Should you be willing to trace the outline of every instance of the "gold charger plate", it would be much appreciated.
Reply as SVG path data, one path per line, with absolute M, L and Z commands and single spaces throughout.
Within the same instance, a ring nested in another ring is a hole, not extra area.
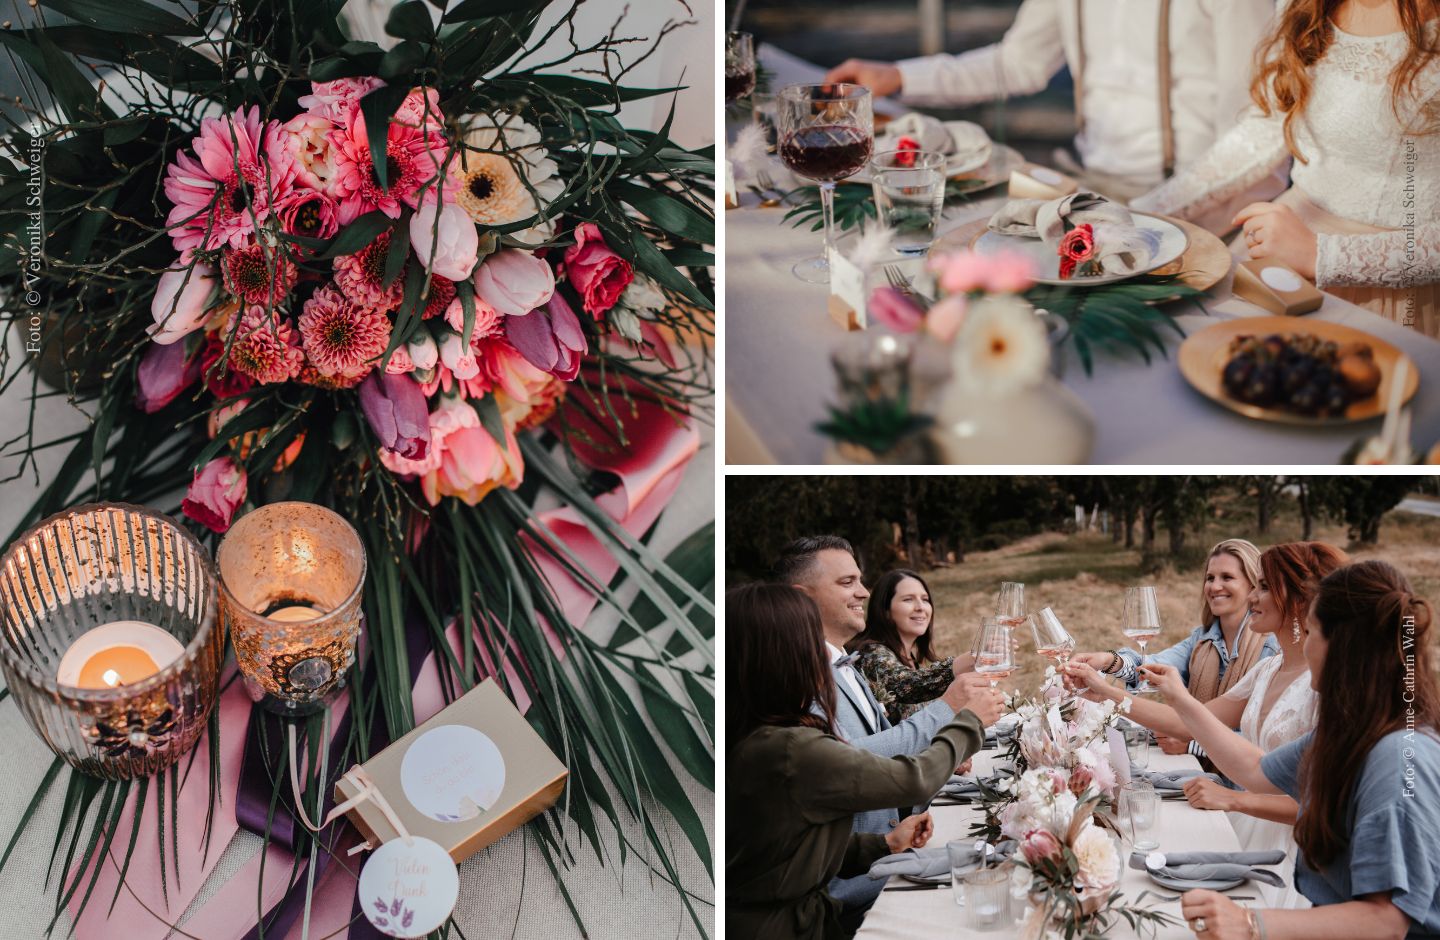
M 1314 427 L 1337 426 L 1369 420 L 1383 415 L 1390 395 L 1395 371 L 1401 359 L 1408 361 L 1406 381 L 1402 394 L 1402 403 L 1410 401 L 1418 389 L 1419 377 L 1415 366 L 1401 350 L 1385 341 L 1354 328 L 1326 321 L 1271 316 L 1242 318 L 1216 323 L 1189 336 L 1181 344 L 1178 354 L 1179 369 L 1188 383 L 1204 396 L 1233 411 L 1254 419 L 1273 423 Z M 1242 335 L 1266 336 L 1271 334 L 1292 335 L 1311 335 L 1340 344 L 1356 341 L 1369 345 L 1382 375 L 1377 392 L 1368 398 L 1352 403 L 1343 415 L 1323 417 L 1302 415 L 1275 407 L 1262 407 L 1233 399 L 1223 390 L 1222 375 L 1232 339 Z
M 1181 282 L 1197 290 L 1207 290 L 1223 280 L 1230 271 L 1233 260 L 1225 243 L 1211 232 L 1192 223 L 1172 217 L 1156 215 L 1182 228 L 1188 239 L 1187 248 L 1180 258 L 1148 273 L 1154 276 L 1178 275 Z M 973 221 L 939 236 L 931 252 L 972 248 L 974 244 L 987 229 L 988 217 Z M 1149 302 L 1153 305 L 1168 302 L 1176 298 L 1166 298 Z

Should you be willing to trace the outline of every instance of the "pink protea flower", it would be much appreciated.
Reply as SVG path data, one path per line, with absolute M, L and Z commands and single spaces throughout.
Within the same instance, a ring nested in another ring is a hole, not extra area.
M 432 274 L 430 288 L 422 318 L 428 319 L 446 312 L 456 295 L 456 291 L 454 282 L 443 276 Z
M 389 342 L 391 323 L 382 311 L 356 305 L 332 287 L 320 287 L 305 305 L 299 323 L 302 344 L 310 362 L 321 375 L 348 378 L 361 378 L 373 368 L 375 359 L 383 353 Z
M 295 333 L 287 320 L 259 305 L 251 305 L 240 317 L 237 329 L 233 324 L 226 330 L 235 329 L 235 337 L 230 347 L 228 366 L 235 371 L 263 384 L 287 381 L 297 374 L 305 357 L 296 340 Z
M 347 124 L 364 96 L 375 89 L 387 85 L 382 79 L 367 76 L 356 78 L 343 78 L 327 82 L 312 82 L 312 93 L 298 98 L 298 105 L 313 114 L 342 127 Z
M 331 238 L 339 231 L 338 210 L 333 200 L 323 193 L 297 186 L 275 207 L 283 230 L 288 234 L 313 238 Z
M 222 256 L 221 265 L 225 287 L 247 305 L 275 306 L 282 302 L 297 282 L 297 270 L 285 251 L 269 249 L 258 243 L 241 248 L 226 248 Z
M 391 218 L 399 218 L 402 205 L 417 209 L 424 194 L 433 200 L 441 167 L 445 167 L 450 145 L 440 128 L 429 125 L 414 127 L 392 120 L 387 133 L 387 188 L 381 189 L 374 171 L 364 117 L 357 109 L 349 126 L 337 129 L 332 135 L 336 167 L 334 194 L 339 202 L 341 224 L 347 224 L 366 212 L 378 209 Z M 451 160 L 443 195 L 446 201 L 452 201 L 459 185 L 455 167 L 459 160 Z
M 263 165 L 260 156 L 267 133 L 273 133 L 275 122 L 261 123 L 258 105 L 222 117 L 203 119 L 200 134 L 193 140 L 194 156 L 182 150 L 168 168 L 163 190 L 174 205 L 166 220 L 176 249 L 184 251 L 200 248 L 213 250 L 227 244 L 239 248 L 251 241 L 256 224 L 266 222 L 272 207 L 287 194 L 293 182 L 293 167 Z
M 334 262 L 335 283 L 347 299 L 360 306 L 387 312 L 399 306 L 403 298 L 404 286 L 403 270 L 387 287 L 383 286 L 386 259 L 391 239 L 391 232 L 387 230 L 382 232 L 364 248 L 354 254 L 337 257 Z
M 472 345 L 499 332 L 502 328 L 502 318 L 497 310 L 478 297 L 474 298 L 475 316 L 471 341 Z M 458 298 L 451 301 L 444 313 L 445 321 L 458 333 L 463 334 L 464 322 L 464 310 L 461 302 Z

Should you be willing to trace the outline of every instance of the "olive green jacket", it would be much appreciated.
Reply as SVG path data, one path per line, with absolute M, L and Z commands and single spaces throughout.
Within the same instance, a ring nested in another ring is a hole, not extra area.
M 828 940 L 845 936 L 838 919 L 839 904 L 823 890 L 832 877 L 859 875 L 888 851 L 883 835 L 851 833 L 853 814 L 862 811 L 927 803 L 960 765 L 983 746 L 984 729 L 979 719 L 967 709 L 938 731 L 930 746 L 918 755 L 884 758 L 852 746 L 830 734 L 810 728 L 765 726 L 751 733 L 729 750 L 727 766 L 727 935 L 756 940 Z

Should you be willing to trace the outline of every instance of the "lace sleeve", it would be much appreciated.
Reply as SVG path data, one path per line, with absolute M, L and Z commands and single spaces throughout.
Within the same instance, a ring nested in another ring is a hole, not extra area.
M 1266 118 L 1253 105 L 1241 121 L 1216 142 L 1200 159 L 1155 189 L 1131 201 L 1130 206 L 1141 211 L 1173 216 L 1192 220 L 1233 199 L 1262 181 L 1284 163 L 1289 154 L 1283 138 L 1283 118 L 1276 113 Z
M 1344 286 L 1377 286 L 1403 290 L 1424 283 L 1440 282 L 1440 222 L 1424 222 L 1407 229 L 1370 234 L 1350 235 L 1317 235 L 1316 284 L 1321 288 Z

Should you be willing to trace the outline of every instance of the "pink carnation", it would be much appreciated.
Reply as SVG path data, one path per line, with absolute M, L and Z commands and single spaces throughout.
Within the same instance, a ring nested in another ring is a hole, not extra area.
M 479 297 L 474 297 L 475 316 L 471 338 L 473 344 L 494 334 L 501 329 L 501 316 L 497 310 Z M 464 324 L 464 311 L 462 302 L 458 298 L 451 301 L 444 313 L 445 321 L 458 333 L 463 334 Z
M 298 98 L 298 104 L 313 114 L 341 126 L 347 125 L 351 116 L 358 108 L 361 99 L 376 88 L 384 87 L 386 83 L 378 78 L 366 76 L 357 78 L 343 78 L 327 82 L 312 82 L 312 93 Z
M 281 147 L 292 163 L 297 181 L 310 189 L 328 194 L 332 191 L 336 169 L 331 136 L 336 126 L 333 122 L 316 114 L 301 113 L 284 124 L 278 137 Z
M 350 379 L 364 376 L 373 368 L 374 362 L 384 351 L 389 342 L 391 327 L 389 319 L 380 311 L 356 305 L 335 289 L 321 286 L 306 304 L 298 323 L 303 345 L 310 362 L 321 375 Z

